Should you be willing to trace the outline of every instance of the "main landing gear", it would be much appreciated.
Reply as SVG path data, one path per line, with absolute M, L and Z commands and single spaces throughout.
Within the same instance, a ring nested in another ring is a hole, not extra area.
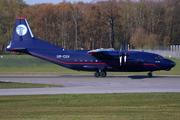
M 96 77 L 102 76 L 100 77 L 106 77 L 107 73 L 104 71 L 96 71 L 94 74 L 95 78 Z M 148 77 L 152 77 L 152 71 L 147 74 Z
M 148 73 L 148 77 L 152 77 L 152 71 Z
M 102 77 L 106 77 L 107 73 L 104 71 L 99 71 L 101 72 L 98 71 L 94 73 L 94 76 L 97 77 L 101 76 Z

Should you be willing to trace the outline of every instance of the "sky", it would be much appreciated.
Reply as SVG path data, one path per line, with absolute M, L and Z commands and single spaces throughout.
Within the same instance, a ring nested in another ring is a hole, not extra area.
M 63 0 L 24 0 L 22 1 L 26 2 L 26 4 L 32 5 L 36 4 L 47 3 L 57 4 L 63 2 Z M 93 2 L 94 1 L 98 1 L 96 0 L 66 0 L 64 1 L 73 3 L 75 1 L 76 2 L 83 1 L 85 3 Z
M 26 4 L 32 5 L 37 4 L 48 3 L 57 4 L 63 2 L 63 0 L 24 0 L 22 1 L 26 2 Z M 100 1 L 107 1 L 105 0 L 64 0 L 67 2 L 72 2 L 70 3 L 83 1 L 85 3 L 95 2 Z M 133 1 L 137 1 L 139 0 L 135 0 Z
M 63 2 L 63 0 L 24 0 L 22 1 L 26 2 L 26 4 L 32 5 L 37 4 L 48 3 L 57 4 Z M 67 2 L 72 2 L 70 3 L 82 1 L 85 3 L 95 2 L 100 1 L 107 1 L 105 0 L 64 0 Z M 137 1 L 139 0 L 135 0 L 133 1 Z

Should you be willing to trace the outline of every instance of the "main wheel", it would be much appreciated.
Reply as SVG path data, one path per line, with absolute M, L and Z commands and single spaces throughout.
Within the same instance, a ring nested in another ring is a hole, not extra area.
M 100 73 L 99 72 L 95 72 L 94 75 L 95 77 L 99 77 L 100 75 Z
M 106 77 L 107 73 L 103 71 L 100 73 L 101 78 L 102 77 Z
M 149 72 L 148 75 L 148 77 L 152 77 L 152 72 Z

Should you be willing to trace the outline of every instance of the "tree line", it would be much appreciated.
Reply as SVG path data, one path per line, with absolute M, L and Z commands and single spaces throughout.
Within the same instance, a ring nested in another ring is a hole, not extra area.
M 108 48 L 112 48 L 119 49 L 120 45 L 124 45 L 129 44 L 131 48 L 142 48 L 145 46 L 149 48 L 152 48 L 159 45 L 168 46 L 172 44 L 180 44 L 180 0 L 141 0 L 137 1 L 125 0 L 116 0 L 100 1 L 93 3 L 89 3 L 77 2 L 72 3 L 64 1 L 64 2 L 57 4 L 42 4 L 28 5 L 22 0 L 0 0 L 0 46 L 2 50 L 9 42 L 11 40 L 14 29 L 14 25 L 16 17 L 26 17 L 29 24 L 35 37 L 39 38 L 46 41 L 69 50 L 87 49 Z

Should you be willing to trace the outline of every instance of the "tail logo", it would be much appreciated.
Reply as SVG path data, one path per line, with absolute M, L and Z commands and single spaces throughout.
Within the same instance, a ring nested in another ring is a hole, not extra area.
M 22 25 L 18 25 L 16 28 L 16 32 L 19 36 L 23 36 L 26 35 L 27 31 L 27 27 L 25 25 L 21 24 Z

